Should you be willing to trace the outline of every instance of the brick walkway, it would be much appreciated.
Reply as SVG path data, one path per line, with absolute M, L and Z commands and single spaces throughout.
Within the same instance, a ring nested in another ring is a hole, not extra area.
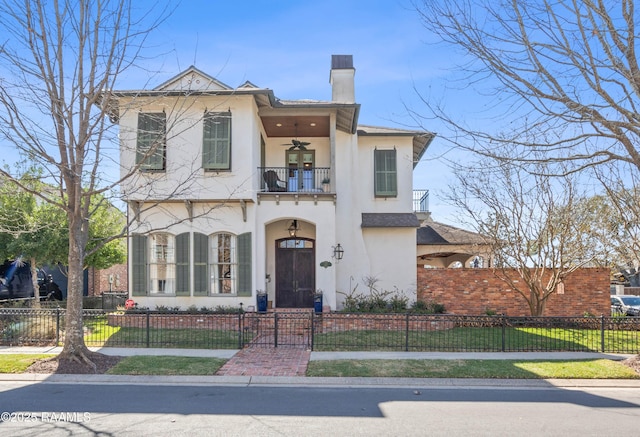
M 238 376 L 304 376 L 309 362 L 311 351 L 299 348 L 282 348 L 250 347 L 242 350 L 236 354 L 222 367 L 218 371 L 215 375 Z

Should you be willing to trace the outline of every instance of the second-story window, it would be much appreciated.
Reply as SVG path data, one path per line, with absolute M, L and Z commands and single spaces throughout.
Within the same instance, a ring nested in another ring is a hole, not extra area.
M 397 173 L 396 150 L 392 149 L 386 150 L 376 149 L 374 152 L 374 188 L 376 197 L 397 197 Z
M 152 171 L 164 171 L 166 168 L 166 114 L 162 112 L 154 113 L 138 113 L 138 120 L 137 144 L 136 153 L 136 162 L 140 167 L 141 170 Z
M 231 158 L 231 112 L 207 112 L 204 117 L 203 122 L 203 153 L 202 151 L 203 160 L 202 165 L 205 170 L 230 170 L 231 166 L 230 162 Z

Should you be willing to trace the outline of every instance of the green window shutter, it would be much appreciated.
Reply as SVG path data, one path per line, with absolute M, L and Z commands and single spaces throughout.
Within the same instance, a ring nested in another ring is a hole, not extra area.
M 374 188 L 376 197 L 397 197 L 397 173 L 396 150 L 380 150 L 376 149 L 374 152 Z
M 141 169 L 146 170 L 165 170 L 166 154 L 166 115 L 163 111 L 162 113 L 138 113 L 138 120 L 137 146 L 136 153 L 136 164 L 139 164 Z
M 132 286 L 132 296 L 145 296 L 148 294 L 147 273 L 147 237 L 139 234 L 133 234 L 131 242 L 132 272 L 131 270 L 132 280 L 131 282 Z
M 176 238 L 176 296 L 190 296 L 190 246 L 189 242 L 190 238 L 190 233 L 181 233 Z
M 224 112 L 222 113 L 209 113 L 205 114 L 203 122 L 203 168 L 209 170 L 228 170 L 232 167 L 230 166 L 231 148 L 231 112 Z
M 238 270 L 238 285 L 237 296 L 252 296 L 252 285 L 251 281 L 252 275 L 251 232 L 248 233 L 241 234 L 237 236 Z
M 208 250 L 209 240 L 206 235 L 198 233 L 194 233 L 194 296 L 206 296 L 208 293 Z

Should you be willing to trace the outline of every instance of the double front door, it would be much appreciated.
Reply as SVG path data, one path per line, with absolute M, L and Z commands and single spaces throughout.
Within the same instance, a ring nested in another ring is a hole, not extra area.
M 276 306 L 283 308 L 313 308 L 313 298 L 315 287 L 315 245 L 313 240 L 298 238 L 289 238 L 276 241 Z

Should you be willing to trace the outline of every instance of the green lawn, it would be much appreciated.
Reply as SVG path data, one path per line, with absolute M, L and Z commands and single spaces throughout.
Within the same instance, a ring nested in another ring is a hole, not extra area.
M 319 333 L 314 335 L 314 351 L 403 350 L 407 347 L 409 351 L 499 351 L 503 350 L 508 351 L 542 351 L 546 350 L 565 351 L 601 351 L 601 331 L 597 329 L 587 329 L 508 327 L 503 330 L 501 327 L 459 327 L 448 330 L 428 331 L 408 331 L 408 338 L 405 332 L 391 331 L 350 331 L 330 333 Z M 605 350 L 628 353 L 640 353 L 640 331 L 617 331 L 605 330 Z
M 219 368 L 227 361 L 223 359 L 213 358 L 185 357 L 167 356 L 133 356 L 125 358 L 107 372 L 108 374 L 127 375 L 214 375 Z
M 86 335 L 85 333 L 85 342 L 86 346 L 104 347 L 147 347 L 168 348 L 219 349 L 238 349 L 238 331 L 233 331 L 198 329 L 174 329 L 140 328 L 108 326 L 106 318 L 92 318 L 85 321 Z
M 621 363 L 605 359 L 561 361 L 487 360 L 421 360 L 413 359 L 391 360 L 352 360 L 310 361 L 306 375 L 313 377 L 399 377 L 422 378 L 458 378 L 545 379 L 557 378 L 566 379 L 640 379 L 640 375 Z M 164 356 L 134 356 L 123 358 L 119 363 L 108 371 L 110 375 L 214 375 L 227 360 L 215 358 L 207 358 Z M 34 361 L 55 356 L 50 354 L 1 354 L 0 359 L 0 373 L 23 373 Z
M 51 354 L 0 354 L 0 373 L 23 373 L 33 363 L 38 360 L 56 356 Z
M 321 377 L 400 377 L 423 378 L 488 378 L 511 379 L 546 379 L 550 378 L 573 379 L 640 379 L 640 375 L 628 367 L 620 363 L 605 359 L 577 361 L 525 361 L 503 360 L 356 360 L 312 361 L 308 365 L 307 376 Z

